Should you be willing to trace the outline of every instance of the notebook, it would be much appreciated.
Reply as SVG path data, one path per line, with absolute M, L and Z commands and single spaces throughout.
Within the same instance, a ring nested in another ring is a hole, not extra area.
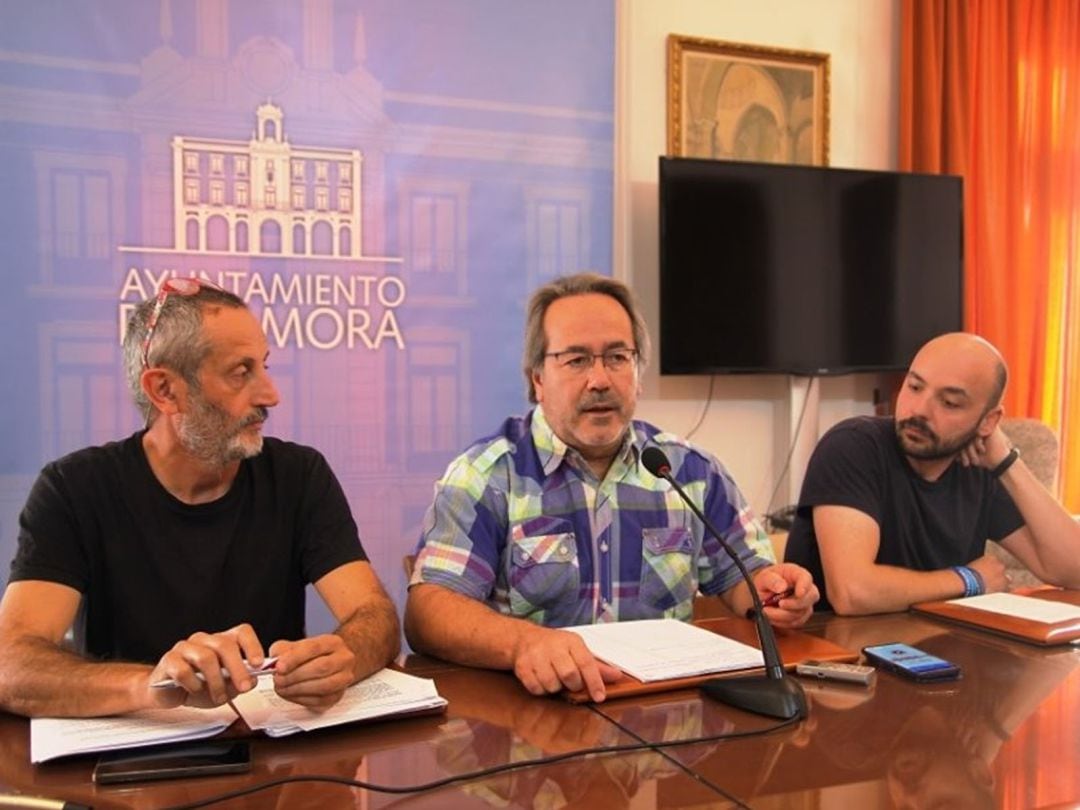
M 1009 593 L 995 593 L 959 599 L 930 602 L 913 605 L 914 612 L 1035 644 L 1047 646 L 1080 643 L 1080 591 L 1048 587 Z
M 842 647 L 828 640 L 798 630 L 785 630 L 774 628 L 779 652 L 786 669 L 793 670 L 797 663 L 809 660 L 852 662 L 859 660 L 859 653 Z M 760 663 L 749 668 L 732 669 L 687 677 L 645 681 L 629 676 L 606 686 L 607 699 L 611 699 L 695 687 L 712 678 L 761 673 Z M 713 618 L 693 621 L 695 626 L 736 641 L 753 648 L 759 648 L 754 622 L 740 618 Z M 583 690 L 562 693 L 572 703 L 591 703 L 591 697 Z

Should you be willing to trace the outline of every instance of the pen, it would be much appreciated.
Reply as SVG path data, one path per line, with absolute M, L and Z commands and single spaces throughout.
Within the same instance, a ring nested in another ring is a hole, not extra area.
M 247 674 L 255 678 L 273 674 L 277 659 L 276 657 L 269 657 L 264 660 L 262 665 L 258 667 L 254 667 L 245 663 L 247 670 Z M 175 688 L 180 685 L 172 678 L 150 683 L 151 688 Z M 222 667 L 221 672 L 223 677 L 229 677 L 229 672 Z M 199 679 L 205 681 L 203 673 L 197 671 L 196 675 Z
M 0 807 L 7 807 L 24 808 L 32 810 L 93 810 L 90 805 L 65 800 L 15 794 L 0 794 Z
M 790 589 L 779 593 L 775 593 L 763 601 L 763 606 L 768 607 L 774 607 L 778 605 L 780 601 L 793 595 L 795 589 Z
M 763 607 L 776 607 L 780 601 L 793 595 L 795 589 L 790 589 L 785 591 L 773 594 L 766 599 L 762 601 Z M 748 619 L 753 619 L 755 615 L 755 609 L 752 607 L 747 609 L 745 616 Z

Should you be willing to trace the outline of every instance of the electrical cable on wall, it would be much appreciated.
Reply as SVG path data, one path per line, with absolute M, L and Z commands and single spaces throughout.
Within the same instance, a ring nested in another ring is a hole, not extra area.
M 684 434 L 684 438 L 688 440 L 697 432 L 703 423 L 706 416 L 712 400 L 716 375 L 711 375 L 708 393 L 700 416 L 695 424 L 688 432 Z
M 781 520 L 793 518 L 793 514 L 789 515 L 774 515 L 771 511 L 774 500 L 789 468 L 794 451 L 800 437 L 805 415 L 814 385 L 818 382 L 818 376 L 811 376 L 798 418 L 786 457 L 764 511 L 764 516 L 769 529 L 778 528 L 786 528 L 778 525 Z

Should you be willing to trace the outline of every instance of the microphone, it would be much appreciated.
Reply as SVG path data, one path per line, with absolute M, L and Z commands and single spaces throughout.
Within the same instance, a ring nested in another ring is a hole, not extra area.
M 807 712 L 805 696 L 801 684 L 785 673 L 772 628 L 764 614 L 764 607 L 744 564 L 702 512 L 687 495 L 671 474 L 671 465 L 663 451 L 653 445 L 642 451 L 641 462 L 651 474 L 667 481 L 720 544 L 736 566 L 747 584 L 754 606 L 754 621 L 765 664 L 765 675 L 730 678 L 714 678 L 702 684 L 702 690 L 715 699 L 737 708 L 782 719 L 805 717 Z

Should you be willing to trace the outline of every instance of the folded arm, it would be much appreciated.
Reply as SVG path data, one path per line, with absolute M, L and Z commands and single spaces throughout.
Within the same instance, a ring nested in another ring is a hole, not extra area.
M 530 693 L 538 695 L 558 692 L 564 688 L 576 691 L 586 689 L 594 701 L 602 701 L 606 693 L 605 685 L 623 677 L 619 670 L 596 659 L 579 636 L 563 630 L 542 627 L 526 620 L 502 615 L 476 600 L 435 584 L 419 583 L 410 588 L 405 614 L 405 634 L 410 644 L 415 650 L 470 666 L 512 671 Z
M 814 507 L 812 517 L 821 557 L 829 600 L 837 613 L 847 615 L 902 611 L 919 602 L 961 597 L 965 586 L 956 573 L 950 569 L 919 571 L 875 563 L 880 543 L 880 532 L 877 522 L 867 514 L 850 507 L 828 505 Z M 988 591 L 1001 591 L 1007 587 L 1003 566 L 995 558 L 984 556 L 968 564 L 981 574 Z

